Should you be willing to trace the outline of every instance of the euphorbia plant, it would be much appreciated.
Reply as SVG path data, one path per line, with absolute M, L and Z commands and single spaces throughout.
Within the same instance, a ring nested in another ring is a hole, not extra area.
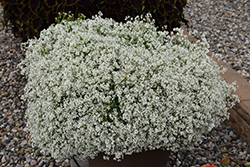
M 208 44 L 205 39 L 194 44 L 190 42 L 181 29 L 175 29 L 175 34 L 157 30 L 149 14 L 145 17 L 128 18 L 126 23 L 119 23 L 107 18 L 102 18 L 101 14 L 86 20 L 82 17 L 74 21 L 65 20 L 42 31 L 39 39 L 31 39 L 23 46 L 27 56 L 20 65 L 23 73 L 27 75 L 28 80 L 23 98 L 28 101 L 28 109 L 26 115 L 28 119 L 28 128 L 33 142 L 39 146 L 45 153 L 49 153 L 58 160 L 75 154 L 79 158 L 94 157 L 101 152 L 108 156 L 112 156 L 119 161 L 123 156 L 144 150 L 164 149 L 174 151 L 183 147 L 191 148 L 195 144 L 201 141 L 202 132 L 209 131 L 230 116 L 227 110 L 239 101 L 238 96 L 232 94 L 236 86 L 227 83 L 218 75 L 223 71 L 211 58 L 206 55 L 208 51 Z

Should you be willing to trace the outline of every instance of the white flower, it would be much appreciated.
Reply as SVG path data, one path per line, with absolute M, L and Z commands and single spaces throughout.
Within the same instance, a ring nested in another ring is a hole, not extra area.
M 26 114 L 28 119 L 28 129 L 32 137 L 32 141 L 40 147 L 46 153 L 51 153 L 57 160 L 72 155 L 76 155 L 80 158 L 95 157 L 100 151 L 108 155 L 114 155 L 116 160 L 120 160 L 124 155 L 142 151 L 142 149 L 166 149 L 174 151 L 182 147 L 191 147 L 196 143 L 200 142 L 202 133 L 211 129 L 229 116 L 227 109 L 232 107 L 240 99 L 231 93 L 236 90 L 235 83 L 231 85 L 226 83 L 219 75 L 223 70 L 207 56 L 208 46 L 204 36 L 202 40 L 194 44 L 190 43 L 181 29 L 176 28 L 177 34 L 171 37 L 167 31 L 157 31 L 149 15 L 142 21 L 139 16 L 135 19 L 128 18 L 127 23 L 118 23 L 111 19 L 103 19 L 100 14 L 91 19 L 71 21 L 63 21 L 59 24 L 51 26 L 47 29 L 42 31 L 39 39 L 33 39 L 22 45 L 26 51 L 26 58 L 19 66 L 28 79 L 23 98 L 28 101 L 28 109 Z M 177 46 L 176 41 L 181 41 Z

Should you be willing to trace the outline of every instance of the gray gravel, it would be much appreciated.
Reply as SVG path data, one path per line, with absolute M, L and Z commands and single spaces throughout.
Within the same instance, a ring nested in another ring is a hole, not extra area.
M 207 33 L 207 39 L 210 45 L 210 50 L 215 53 L 221 53 L 225 62 L 242 76 L 250 82 L 250 17 L 250 0 L 188 0 L 188 4 L 186 7 L 184 15 L 186 19 L 190 21 L 189 28 L 185 27 L 190 31 L 197 30 L 200 35 L 205 32 Z M 201 37 L 198 34 L 197 38 Z
M 46 167 L 61 166 L 66 167 L 70 167 L 70 159 L 66 159 L 61 162 L 56 162 L 50 155 L 43 155 L 42 151 L 37 147 L 31 147 L 31 142 L 29 139 L 29 135 L 25 130 L 26 123 L 25 112 L 27 105 L 20 100 L 26 81 L 25 77 L 20 75 L 20 71 L 16 68 L 18 63 L 26 56 L 20 49 L 21 41 L 13 37 L 10 26 L 0 32 L 0 166 L 27 167 L 35 166 Z M 207 32 L 207 39 L 211 46 L 210 50 L 216 53 L 222 53 L 224 62 L 226 62 L 241 75 L 250 82 L 249 66 L 250 62 L 250 0 L 189 0 L 188 8 L 185 9 L 185 16 L 190 22 L 188 30 L 196 30 L 200 33 Z M 250 148 L 242 139 L 237 136 L 232 128 L 225 121 L 219 126 L 208 133 L 204 134 L 203 142 L 192 150 L 181 150 L 176 153 L 171 153 L 169 166 L 173 167 L 176 166 L 200 166 L 208 163 L 220 166 L 220 159 L 224 157 L 230 158 L 232 163 L 231 166 L 241 166 L 243 163 L 250 162 Z M 0 28 L 2 28 L 2 7 L 0 7 Z

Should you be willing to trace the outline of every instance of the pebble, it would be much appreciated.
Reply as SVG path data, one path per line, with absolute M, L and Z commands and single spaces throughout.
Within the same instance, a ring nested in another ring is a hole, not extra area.
M 28 167 L 34 166 L 49 167 L 70 167 L 70 160 L 66 158 L 60 162 L 55 162 L 52 156 L 44 155 L 41 149 L 37 147 L 32 147 L 30 142 L 29 135 L 26 131 L 26 123 L 25 114 L 27 106 L 25 102 L 22 102 L 20 98 L 23 93 L 23 89 L 26 83 L 26 78 L 20 74 L 20 70 L 17 69 L 17 64 L 26 56 L 21 50 L 21 41 L 13 36 L 10 25 L 0 32 L 0 160 L 0 166 L 5 166 Z M 224 61 L 228 63 L 232 68 L 248 81 L 250 81 L 249 67 L 250 65 L 250 10 L 250 0 L 188 0 L 188 4 L 184 12 L 186 19 L 190 20 L 188 30 L 196 30 L 199 32 L 196 38 L 200 38 L 200 36 L 203 32 L 207 32 L 207 39 L 210 45 L 210 50 L 215 53 L 221 53 Z M 196 166 L 201 166 L 208 163 L 216 165 L 220 167 L 220 159 L 226 156 L 231 160 L 231 166 L 239 167 L 246 162 L 250 162 L 250 147 L 240 138 L 237 135 L 232 128 L 227 125 L 227 120 L 214 128 L 209 132 L 203 134 L 203 142 L 190 150 L 183 149 L 178 151 L 177 154 L 172 152 L 170 156 L 169 167 L 177 167 L 181 165 L 185 167 Z M 4 11 L 0 6 L 0 21 Z M 0 29 L 2 29 L 2 23 L 0 22 Z
M 30 163 L 30 165 L 34 166 L 38 163 L 37 162 L 36 160 L 32 160 Z
M 24 150 L 19 150 L 21 151 L 17 151 L 17 154 L 22 155 L 26 154 L 25 153 Z
M 6 156 L 3 156 L 1 160 L 1 163 L 5 163 L 6 161 Z

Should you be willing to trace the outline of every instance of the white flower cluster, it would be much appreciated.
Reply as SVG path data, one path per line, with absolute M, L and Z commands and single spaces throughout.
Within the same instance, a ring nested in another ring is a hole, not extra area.
M 149 13 L 146 17 L 127 18 L 126 23 L 118 23 L 111 19 L 103 19 L 100 14 L 89 20 L 78 19 L 74 21 L 63 21 L 59 24 L 52 25 L 47 29 L 42 31 L 39 39 L 32 39 L 23 45 L 26 52 L 26 57 L 19 66 L 28 79 L 23 99 L 28 101 L 28 109 L 26 115 L 28 119 L 27 126 L 33 141 L 37 145 L 46 153 L 49 153 L 58 160 L 75 154 L 79 158 L 94 157 L 100 152 L 105 153 L 108 157 L 113 155 L 115 160 L 119 160 L 125 155 L 144 150 L 163 149 L 174 151 L 183 147 L 191 147 L 201 140 L 202 133 L 216 126 L 223 120 L 229 117 L 227 110 L 240 100 L 238 96 L 230 94 L 235 90 L 235 84 L 231 85 L 226 83 L 220 76 L 221 68 L 211 58 L 206 55 L 208 51 L 208 44 L 205 39 L 194 44 L 189 42 L 181 29 L 175 29 L 176 34 L 170 34 L 166 31 L 157 31 Z

